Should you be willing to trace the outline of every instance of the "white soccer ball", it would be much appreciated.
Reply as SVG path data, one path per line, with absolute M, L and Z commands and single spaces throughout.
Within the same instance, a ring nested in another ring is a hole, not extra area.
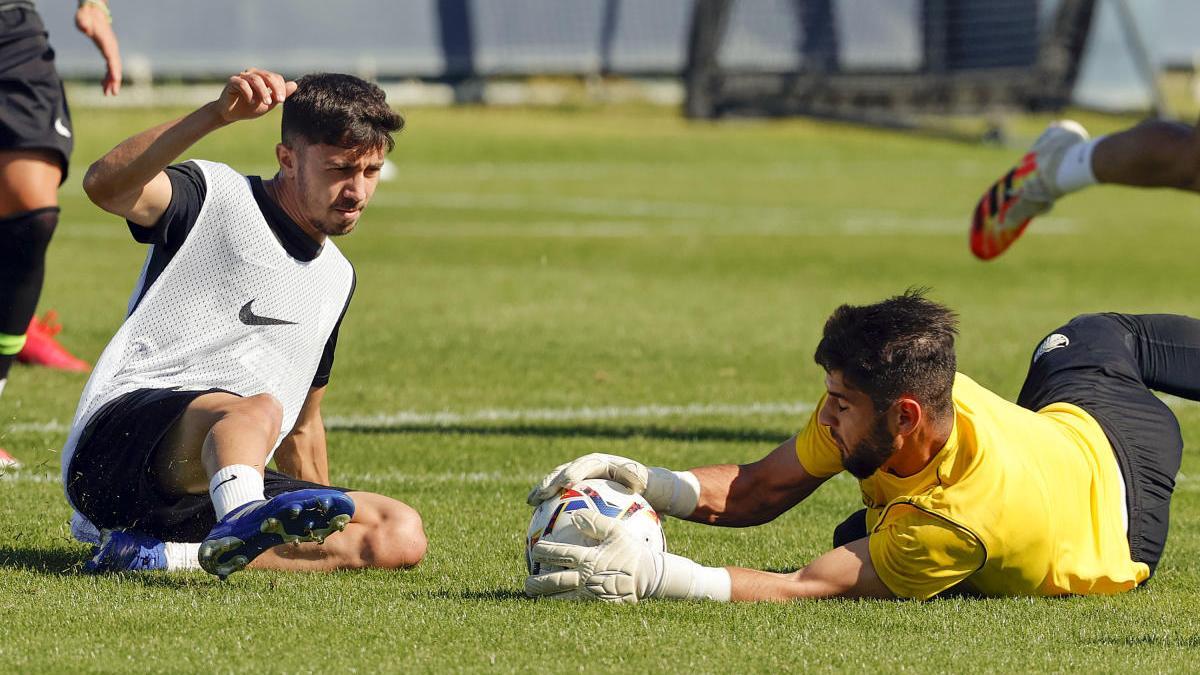
M 560 491 L 559 495 L 544 502 L 535 509 L 527 532 L 525 554 L 528 572 L 533 575 L 557 571 L 563 568 L 532 561 L 532 548 L 540 540 L 594 547 L 598 542 L 580 532 L 569 517 L 570 513 L 582 509 L 589 509 L 617 519 L 628 531 L 656 551 L 666 552 L 666 543 L 660 517 L 645 499 L 620 483 L 602 479 L 590 479 L 577 482 Z

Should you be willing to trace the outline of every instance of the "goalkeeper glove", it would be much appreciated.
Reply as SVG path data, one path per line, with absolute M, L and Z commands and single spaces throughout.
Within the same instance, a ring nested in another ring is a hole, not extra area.
M 731 577 L 726 569 L 704 567 L 684 557 L 652 550 L 624 529 L 617 520 L 592 511 L 578 511 L 572 514 L 573 523 L 583 534 L 600 542 L 594 547 L 544 541 L 538 542 L 531 551 L 535 561 L 567 569 L 527 577 L 524 590 L 528 596 L 560 599 L 593 599 L 621 603 L 633 603 L 649 598 L 730 600 Z
M 648 467 L 634 460 L 619 456 L 602 453 L 592 453 L 556 467 L 532 489 L 527 497 L 527 504 L 535 506 L 555 496 L 565 487 L 581 480 L 599 478 L 615 481 L 643 495 L 656 512 L 681 518 L 685 518 L 695 511 L 699 501 L 700 487 L 698 479 L 691 471 L 677 472 L 659 467 Z

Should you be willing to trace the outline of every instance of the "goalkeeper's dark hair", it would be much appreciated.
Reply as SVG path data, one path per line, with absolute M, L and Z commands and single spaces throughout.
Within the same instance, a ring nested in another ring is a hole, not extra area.
M 304 76 L 297 81 L 297 89 L 284 101 L 281 128 L 282 142 L 291 148 L 298 139 L 315 144 L 326 144 L 367 152 L 379 150 L 390 152 L 395 144 L 392 134 L 399 132 L 404 127 L 404 118 L 388 106 L 384 91 L 377 86 L 352 75 L 332 73 L 317 73 Z
M 956 313 L 947 307 L 924 297 L 927 289 L 917 288 L 877 303 L 863 306 L 842 305 L 836 309 L 827 321 L 813 359 L 828 372 L 839 371 L 847 384 L 867 394 L 871 399 L 877 412 L 883 412 L 902 395 L 912 395 L 937 418 L 944 418 L 953 412 L 952 389 L 956 371 L 955 339 L 958 320 Z

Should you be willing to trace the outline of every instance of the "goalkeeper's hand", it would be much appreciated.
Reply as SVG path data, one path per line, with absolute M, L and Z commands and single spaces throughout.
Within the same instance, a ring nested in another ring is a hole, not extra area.
M 533 487 L 527 497 L 527 503 L 533 507 L 555 496 L 564 488 L 578 481 L 596 478 L 611 480 L 626 486 L 634 492 L 642 494 L 657 512 L 682 518 L 690 515 L 695 510 L 699 500 L 700 487 L 695 475 L 690 472 L 675 472 L 659 467 L 648 467 L 632 459 L 604 453 L 592 453 L 558 466 Z
M 616 520 L 591 511 L 580 511 L 573 514 L 573 524 L 586 536 L 599 541 L 599 545 L 587 546 L 541 541 L 533 547 L 532 556 L 535 561 L 568 569 L 527 577 L 524 591 L 531 597 L 549 597 L 557 599 L 597 599 L 611 602 L 632 603 L 650 596 L 657 585 L 662 570 L 661 553 L 657 553 L 625 531 Z
M 694 585 L 693 568 L 701 567 L 682 557 L 654 550 L 625 530 L 617 520 L 592 511 L 577 511 L 572 516 L 575 527 L 588 537 L 599 541 L 594 547 L 544 541 L 537 542 L 531 553 L 536 562 L 568 568 L 564 570 L 526 577 L 525 592 L 532 597 L 596 600 L 621 603 L 634 603 L 649 597 L 674 598 L 689 598 Z

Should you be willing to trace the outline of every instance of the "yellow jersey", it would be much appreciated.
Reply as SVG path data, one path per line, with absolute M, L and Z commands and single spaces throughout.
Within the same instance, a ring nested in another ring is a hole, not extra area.
M 881 580 L 899 597 L 926 599 L 962 582 L 967 589 L 988 596 L 1044 596 L 1068 594 L 1113 594 L 1129 590 L 1149 577 L 1148 565 L 1132 561 L 1123 518 L 1123 482 L 1110 444 L 1100 425 L 1085 411 L 1068 403 L 1053 403 L 1035 413 L 1005 400 L 959 373 L 953 387 L 955 421 L 948 441 L 925 468 L 915 475 L 900 478 L 881 470 L 859 483 L 867 512 L 870 558 Z M 829 477 L 843 470 L 840 450 L 815 412 L 795 443 L 799 460 L 810 476 Z

